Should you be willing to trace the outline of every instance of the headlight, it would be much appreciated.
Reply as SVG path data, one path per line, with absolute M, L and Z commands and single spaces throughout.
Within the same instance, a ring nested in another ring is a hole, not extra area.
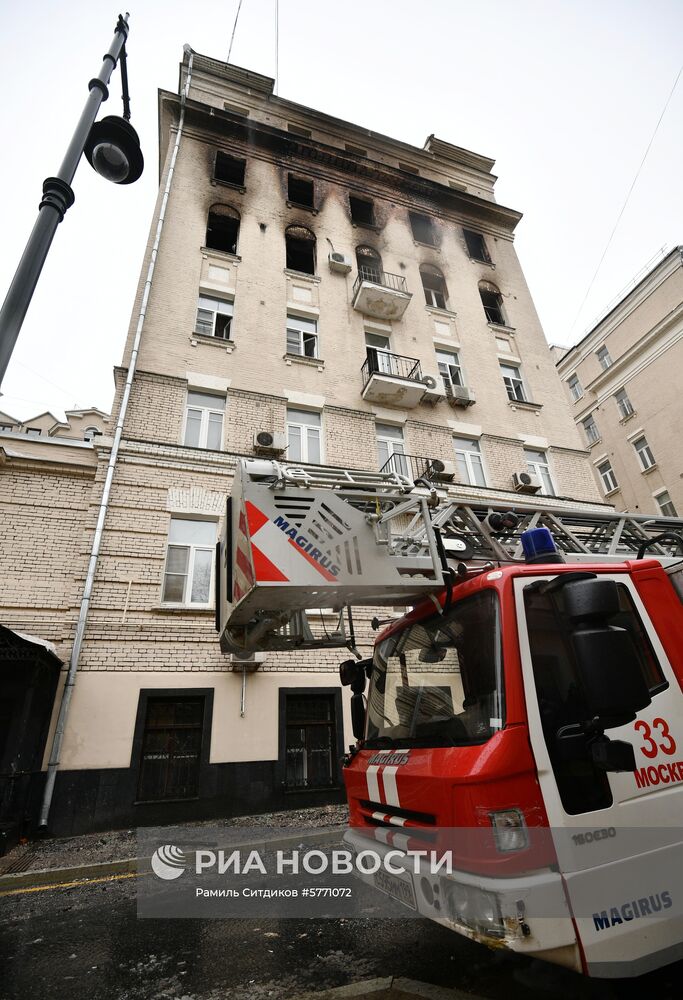
M 490 813 L 490 817 L 493 828 L 497 848 L 499 852 L 513 852 L 522 850 L 528 847 L 529 843 L 527 827 L 522 812 L 516 809 Z
M 454 922 L 495 937 L 502 937 L 505 932 L 497 896 L 475 886 L 462 884 L 449 879 L 444 879 L 441 884 L 445 895 L 450 916 Z

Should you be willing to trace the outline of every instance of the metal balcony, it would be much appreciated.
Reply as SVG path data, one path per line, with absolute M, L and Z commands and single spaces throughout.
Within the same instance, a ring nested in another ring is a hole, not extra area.
M 367 266 L 361 266 L 353 290 L 352 307 L 365 315 L 385 320 L 397 320 L 402 317 L 412 297 L 408 290 L 404 276 L 389 273 Z
M 419 360 L 394 354 L 374 348 L 367 348 L 367 356 L 361 370 L 363 382 L 362 397 L 366 400 L 384 405 L 411 408 L 419 404 L 428 388 L 424 383 Z
M 406 477 L 413 483 L 420 479 L 435 485 L 453 481 L 455 473 L 454 463 L 428 457 L 403 454 L 395 452 L 380 469 L 380 474 L 387 474 L 392 473 Z

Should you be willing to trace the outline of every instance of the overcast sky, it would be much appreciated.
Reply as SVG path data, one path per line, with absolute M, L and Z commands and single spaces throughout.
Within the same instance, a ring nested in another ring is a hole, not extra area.
M 581 303 L 682 62 L 683 6 L 679 0 L 346 0 L 280 0 L 279 95 L 421 147 L 429 133 L 496 159 L 497 201 L 525 213 L 517 231 L 517 250 L 549 341 L 568 345 L 578 340 L 608 303 L 660 249 L 682 243 L 683 78 L 678 85 L 600 273 L 577 319 Z M 144 0 L 132 4 L 128 50 L 133 122 L 141 137 L 147 168 L 137 184 L 119 188 L 98 178 L 83 159 L 73 184 L 77 200 L 59 228 L 6 377 L 0 409 L 23 419 L 49 408 L 59 417 L 65 408 L 95 406 L 109 410 L 113 395 L 112 367 L 120 361 L 157 186 L 157 88 L 176 90 L 183 43 L 208 56 L 226 60 L 238 0 Z M 0 165 L 3 204 L 0 294 L 3 298 L 36 215 L 43 178 L 55 173 L 114 30 L 118 8 L 106 0 L 26 0 L 1 5 L 4 92 L 0 113 L 4 152 Z M 275 71 L 275 0 L 243 0 L 230 61 L 271 76 Z M 120 77 L 117 70 L 103 114 L 121 114 Z

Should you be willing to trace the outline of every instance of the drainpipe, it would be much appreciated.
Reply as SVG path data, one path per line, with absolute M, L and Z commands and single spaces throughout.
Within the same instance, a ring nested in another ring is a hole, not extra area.
M 181 95 L 179 123 L 158 219 L 157 226 L 144 288 L 122 400 L 106 474 L 79 613 L 67 675 L 62 695 L 57 723 L 52 743 L 38 826 L 47 828 L 56 777 L 71 699 L 76 680 L 80 655 L 86 627 L 90 602 L 100 551 L 104 525 L 109 504 L 112 483 L 117 463 L 121 439 L 130 396 L 158 253 L 184 122 L 186 101 L 189 93 L 193 60 L 193 52 L 189 45 L 184 45 L 184 58 L 188 58 L 186 82 Z

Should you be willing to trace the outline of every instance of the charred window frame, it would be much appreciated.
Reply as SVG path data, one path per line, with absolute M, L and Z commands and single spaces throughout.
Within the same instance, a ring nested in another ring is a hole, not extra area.
M 474 231 L 463 229 L 463 234 L 470 259 L 488 264 L 492 263 L 483 235 Z
M 223 183 L 242 188 L 245 182 L 246 160 L 232 156 L 219 150 L 216 154 L 214 169 L 214 179 Z
M 374 209 L 374 204 L 372 200 L 362 198 L 352 195 L 349 196 L 350 213 L 352 222 L 359 225 L 370 226 L 375 226 Z
M 208 248 L 236 255 L 237 251 L 240 225 L 240 213 L 228 205 L 216 204 L 211 207 L 208 214 L 205 246 Z
M 292 203 L 303 207 L 312 209 L 315 207 L 314 200 L 314 184 L 312 180 L 305 179 L 292 174 L 288 174 L 288 201 Z
M 285 230 L 286 254 L 286 265 L 288 269 L 311 275 L 315 274 L 316 263 L 315 259 L 316 237 L 310 230 L 303 226 L 292 225 Z
M 420 273 L 427 306 L 446 310 L 448 301 L 448 292 L 444 276 L 440 269 L 430 264 L 422 264 L 420 267 Z
M 436 246 L 437 242 L 436 235 L 436 230 L 433 219 L 420 213 L 409 211 L 409 219 L 414 240 L 417 242 L 432 246 Z
M 382 284 L 383 264 L 381 256 L 378 251 L 368 246 L 362 245 L 357 247 L 355 251 L 358 273 L 361 279 L 369 281 L 376 284 Z
M 490 282 L 480 282 L 479 287 L 479 293 L 487 322 L 499 326 L 507 326 L 506 319 L 503 309 L 503 301 L 502 296 L 498 288 Z

